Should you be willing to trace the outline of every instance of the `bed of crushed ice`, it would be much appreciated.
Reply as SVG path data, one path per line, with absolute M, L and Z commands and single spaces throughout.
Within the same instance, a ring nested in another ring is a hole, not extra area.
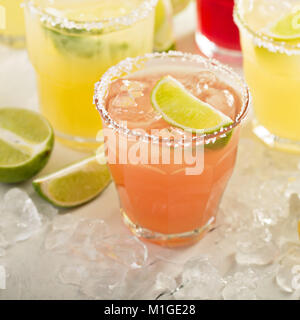
M 109 209 L 100 207 L 98 217 L 92 217 L 65 212 L 60 212 L 34 194 L 28 184 L 21 188 L 1 185 L 0 194 L 0 298 L 62 298 L 137 299 L 300 299 L 300 243 L 297 232 L 297 223 L 300 218 L 300 159 L 296 156 L 283 154 L 268 150 L 257 142 L 248 137 L 245 129 L 241 142 L 236 169 L 223 198 L 216 227 L 202 241 L 190 248 L 169 249 L 143 243 L 128 233 L 124 226 L 117 232 L 109 219 L 103 218 L 101 212 Z M 113 185 L 106 191 L 114 193 Z
M 269 150 L 259 143 L 250 132 L 250 123 L 243 129 L 235 171 L 222 200 L 216 227 L 199 243 L 189 248 L 169 249 L 143 243 L 133 237 L 121 223 L 118 208 L 118 199 L 113 184 L 92 203 L 72 211 L 59 211 L 38 197 L 29 183 L 16 186 L 0 185 L 0 299 L 282 299 L 300 299 L 300 242 L 297 232 L 297 223 L 300 218 L 300 157 Z M 37 102 L 33 71 L 24 52 L 12 51 L 0 47 L 0 106 L 10 105 L 36 108 Z M 57 145 L 46 171 L 50 171 L 67 161 L 74 160 L 72 153 L 67 157 L 68 151 Z M 59 156 L 63 151 L 64 159 Z

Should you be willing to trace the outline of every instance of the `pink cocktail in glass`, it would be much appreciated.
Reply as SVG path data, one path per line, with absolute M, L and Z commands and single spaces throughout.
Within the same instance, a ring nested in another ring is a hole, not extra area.
M 161 245 L 174 246 L 190 244 L 198 240 L 213 226 L 221 199 L 235 164 L 241 121 L 246 117 L 249 101 L 248 90 L 240 77 L 225 67 L 202 57 L 176 52 L 166 54 L 155 54 L 133 59 L 127 59 L 107 72 L 96 86 L 95 102 L 102 118 L 109 169 L 112 175 L 119 195 L 122 215 L 125 223 L 135 235 Z M 171 76 L 182 84 L 190 93 L 208 103 L 232 119 L 232 125 L 205 135 L 189 135 L 189 131 L 175 127 L 163 119 L 161 114 L 154 109 L 151 100 L 151 93 L 156 83 L 164 76 Z M 184 153 L 184 159 L 190 159 L 194 157 L 195 163 L 188 163 L 178 156 Z

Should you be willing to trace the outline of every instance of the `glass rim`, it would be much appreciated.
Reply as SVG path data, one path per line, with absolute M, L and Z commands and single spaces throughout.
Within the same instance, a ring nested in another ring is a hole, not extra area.
M 41 21 L 47 23 L 54 28 L 57 27 L 71 31 L 74 30 L 87 31 L 85 32 L 96 31 L 100 33 L 107 30 L 110 31 L 119 30 L 123 29 L 128 28 L 134 24 L 143 20 L 147 18 L 151 12 L 155 9 L 158 0 L 142 0 L 140 4 L 134 9 L 125 15 L 112 18 L 107 18 L 96 21 L 78 21 L 62 17 L 58 17 L 53 14 L 45 12 L 45 11 L 41 5 L 35 4 L 33 0 L 25 0 L 23 5 L 29 9 L 32 12 L 40 16 Z
M 119 122 L 114 120 L 106 109 L 106 105 L 105 105 L 107 93 L 111 82 L 124 76 L 124 72 L 127 75 L 134 73 L 133 68 L 137 66 L 139 62 L 141 63 L 153 59 L 176 58 L 181 58 L 185 61 L 189 61 L 197 63 L 203 63 L 217 70 L 221 70 L 229 75 L 233 76 L 239 83 L 241 88 L 241 92 L 242 106 L 233 123 L 229 126 L 220 128 L 220 129 L 212 133 L 205 133 L 194 135 L 192 138 L 192 142 L 200 142 L 204 141 L 205 145 L 225 137 L 227 133 L 231 132 L 235 128 L 245 119 L 248 113 L 250 102 L 250 95 L 248 87 L 242 78 L 228 66 L 226 66 L 214 59 L 202 57 L 202 56 L 190 53 L 185 53 L 178 51 L 170 51 L 167 53 L 150 53 L 143 56 L 139 56 L 135 58 L 127 58 L 109 69 L 95 85 L 94 103 L 102 118 L 108 125 L 111 128 L 121 134 L 151 141 L 170 142 L 170 138 L 164 138 L 148 133 L 141 133 L 138 128 L 136 129 L 129 129 L 125 127 Z M 174 140 L 173 143 L 182 143 L 182 139 Z
M 284 41 L 280 41 L 259 32 L 255 31 L 246 23 L 241 14 L 241 7 L 244 0 L 235 0 L 234 13 L 234 20 L 239 29 L 248 33 L 248 34 L 253 40 L 257 46 L 265 48 L 273 52 L 277 52 L 284 53 L 288 55 L 295 55 L 300 54 L 300 41 L 296 44 L 291 44 Z

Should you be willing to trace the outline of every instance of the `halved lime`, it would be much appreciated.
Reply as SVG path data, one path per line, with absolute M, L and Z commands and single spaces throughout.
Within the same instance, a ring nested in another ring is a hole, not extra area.
M 32 111 L 24 109 L 4 107 L 0 109 L 0 182 L 9 183 L 17 183 L 29 179 L 39 172 L 46 164 L 50 156 L 54 143 L 54 136 L 52 127 L 46 119 L 41 115 Z
M 188 132 L 199 133 L 201 134 L 210 133 L 220 130 L 222 127 L 226 127 L 233 123 L 232 119 L 210 105 L 194 96 L 177 80 L 170 76 L 166 76 L 158 81 L 151 94 L 151 101 L 155 109 L 161 114 L 165 121 Z
M 170 0 L 159 0 L 156 8 L 155 19 L 155 31 L 154 50 L 160 52 L 167 51 L 175 49 L 175 39 L 173 31 L 173 12 L 172 5 Z
M 86 203 L 95 198 L 108 186 L 111 181 L 110 173 L 106 164 L 99 163 L 99 155 L 89 157 L 78 162 L 76 162 L 53 173 L 37 179 L 33 181 L 33 186 L 39 195 L 57 207 L 68 208 L 75 207 Z
M 293 40 L 300 39 L 300 6 L 297 6 L 293 8 L 293 9 L 290 13 L 286 15 L 278 21 L 272 26 L 266 30 L 267 35 L 275 39 L 280 40 Z

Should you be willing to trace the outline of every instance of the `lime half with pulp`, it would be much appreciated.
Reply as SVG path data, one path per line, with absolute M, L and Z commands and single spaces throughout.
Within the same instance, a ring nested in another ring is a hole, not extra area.
M 54 136 L 52 127 L 46 119 L 41 115 L 35 112 L 25 109 L 4 107 L 6 108 L 0 108 L 0 182 L 9 183 L 15 183 L 22 182 L 32 177 L 40 171 L 46 164 L 50 156 L 54 143 Z
M 70 208 L 84 204 L 95 198 L 108 186 L 111 181 L 110 173 L 106 165 L 99 162 L 98 154 L 74 163 L 51 174 L 37 179 L 33 181 L 33 185 L 38 194 L 57 207 Z

